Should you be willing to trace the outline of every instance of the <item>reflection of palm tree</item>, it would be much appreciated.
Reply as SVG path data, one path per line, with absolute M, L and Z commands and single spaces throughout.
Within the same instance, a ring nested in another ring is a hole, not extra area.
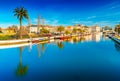
M 19 76 L 24 76 L 28 71 L 28 66 L 27 65 L 25 66 L 22 65 L 22 52 L 24 48 L 25 47 L 20 47 L 20 63 L 16 71 L 16 75 Z
M 57 43 L 59 48 L 62 49 L 64 48 L 64 44 L 61 42 L 59 42 Z

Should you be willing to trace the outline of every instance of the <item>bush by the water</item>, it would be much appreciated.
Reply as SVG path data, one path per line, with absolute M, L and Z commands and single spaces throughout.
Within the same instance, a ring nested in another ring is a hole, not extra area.
M 0 40 L 10 40 L 15 38 L 12 36 L 0 36 Z

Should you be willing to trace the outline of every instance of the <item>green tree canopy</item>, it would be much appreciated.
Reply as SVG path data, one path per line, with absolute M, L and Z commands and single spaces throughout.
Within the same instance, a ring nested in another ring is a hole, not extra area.
M 75 33 L 77 33 L 77 29 L 75 27 L 72 32 Z
M 67 29 L 65 32 L 66 35 L 70 34 L 70 33 Z
M 46 34 L 50 33 L 50 31 L 44 28 L 43 28 L 40 30 L 41 34 Z
M 120 24 L 119 24 L 115 26 L 115 31 L 119 33 L 118 34 L 120 33 Z
M 61 33 L 63 30 L 64 32 L 65 27 L 64 29 L 64 26 L 59 26 L 57 29 L 57 31 Z

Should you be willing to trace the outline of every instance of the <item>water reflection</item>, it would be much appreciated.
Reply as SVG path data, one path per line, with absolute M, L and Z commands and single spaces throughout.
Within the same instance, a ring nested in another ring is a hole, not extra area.
M 96 42 L 99 42 L 101 39 L 102 38 L 102 34 L 101 33 L 98 33 L 98 34 L 91 34 L 91 35 L 87 35 L 88 36 L 72 37 L 67 39 L 64 39 L 64 40 L 57 40 L 57 44 L 59 48 L 62 49 L 64 48 L 64 45 L 63 42 L 69 42 L 73 44 L 73 43 L 80 43 L 80 42 L 90 42 L 90 41 L 96 41 Z M 44 53 L 48 45 L 48 43 L 45 42 L 38 44 L 38 57 L 42 56 L 40 55 L 40 49 L 42 49 L 42 53 Z M 33 44 L 31 42 L 29 46 L 29 52 L 31 52 Z M 55 42 L 52 40 L 52 42 Z M 49 42 L 50 44 L 51 42 Z M 42 46 L 42 48 L 40 48 Z M 56 40 L 55 40 L 56 41 Z M 47 46 L 46 45 L 47 45 Z M 45 46 L 46 46 L 46 47 Z
M 38 44 L 37 48 L 38 46 L 38 57 L 39 59 L 41 55 L 40 52 L 40 44 Z
M 30 41 L 29 47 L 29 51 L 30 53 L 32 49 L 32 45 L 33 45 Z
M 59 49 L 63 49 L 64 47 L 64 45 L 62 41 L 58 41 L 60 42 L 57 42 L 57 44 L 59 48 Z
M 42 43 L 42 51 L 44 54 L 45 50 L 45 43 Z
M 58 41 L 53 43 L 53 44 L 51 43 L 42 43 L 35 45 L 34 45 L 31 43 L 28 48 L 27 52 L 26 52 L 27 51 L 23 49 L 26 47 L 21 47 L 19 48 L 20 52 L 19 50 L 20 58 L 19 56 L 20 60 L 16 70 L 14 69 L 16 73 L 16 76 L 25 76 L 28 72 L 29 69 L 29 75 L 34 76 L 35 76 L 35 73 L 36 73 L 43 75 L 41 70 L 42 70 L 46 68 L 48 69 L 50 68 L 45 66 L 50 63 L 47 63 L 47 61 L 50 62 L 51 63 L 50 66 L 55 66 L 54 65 L 54 62 L 53 65 L 52 64 L 53 61 L 50 60 L 54 58 L 55 59 L 53 56 L 53 54 L 51 54 L 51 56 L 49 56 L 49 59 L 47 55 L 48 54 L 50 55 L 51 52 L 53 50 L 54 50 L 57 51 L 54 53 L 60 54 L 58 53 L 60 52 L 55 50 L 57 49 L 55 49 L 56 47 L 52 47 L 51 44 L 52 45 L 56 44 L 55 45 L 58 47 L 57 48 L 62 49 L 62 54 L 63 52 L 68 53 L 68 50 L 66 50 L 65 45 L 68 45 L 73 46 L 72 49 L 74 50 L 76 50 L 74 49 L 79 50 L 84 53 L 85 52 L 89 54 L 89 51 L 91 51 L 91 49 L 87 51 L 83 51 L 86 50 L 86 47 L 81 48 L 83 47 L 79 48 L 81 49 L 75 48 L 74 45 L 71 45 L 70 42 L 77 44 L 77 43 L 80 44 L 87 42 L 86 44 L 88 45 L 88 41 L 90 42 L 92 41 L 91 45 L 93 46 L 93 49 L 95 49 L 94 52 L 92 51 L 91 53 L 98 53 L 96 52 L 95 51 L 99 50 L 95 48 L 93 44 L 97 45 L 96 44 L 98 43 L 94 43 L 93 40 L 98 42 L 99 41 L 101 40 L 101 36 L 100 34 L 98 35 L 92 35 L 77 37 L 73 37 L 68 39 L 62 40 L 56 40 Z M 71 56 L 70 55 L 70 59 L 72 59 L 69 61 L 74 63 L 73 64 L 77 63 L 80 60 L 77 60 L 81 58 L 75 59 L 79 56 L 77 55 L 75 58 L 74 55 L 72 54 L 70 54 L 74 56 Z M 24 53 L 26 53 L 27 54 L 28 52 L 28 56 L 26 57 L 33 57 L 35 56 L 34 60 L 32 61 L 30 58 L 25 58 L 25 59 L 23 62 L 22 59 L 23 61 L 22 57 L 25 55 L 21 53 L 23 53 L 23 51 L 25 51 Z M 31 66 L 29 65 L 29 68 L 28 65 L 24 65 L 25 60 L 26 61 L 26 59 L 29 59 L 31 60 L 28 60 L 27 61 L 29 64 L 33 65 L 35 64 L 35 66 Z M 120 46 L 116 44 L 115 45 L 116 49 L 119 53 L 120 51 Z M 57 59 L 63 60 L 62 59 L 64 58 L 62 57 L 58 57 L 60 56 L 56 57 L 56 62 L 60 62 Z M 46 54 L 44 58 L 40 57 L 43 55 L 44 52 Z M 65 60 L 66 58 L 69 62 L 68 56 L 66 55 L 65 55 Z M 33 74 L 32 74 L 30 70 L 33 70 Z M 30 56 L 29 52 L 33 53 Z M 76 64 L 75 68 L 78 65 L 80 64 Z M 37 70 L 35 70 L 34 67 L 39 67 L 35 69 Z M 35 60 L 39 58 L 40 58 L 40 60 Z M 27 78 L 30 78 L 30 76 L 27 76 Z M 49 49 L 49 44 L 51 46 L 50 48 Z M 74 61 L 76 62 L 71 61 L 72 60 L 76 60 Z M 51 51 L 51 47 L 53 48 L 52 49 Z M 74 52 L 77 53 L 77 52 L 78 51 Z M 34 54 L 35 52 L 36 54 L 36 55 Z M 61 62 L 63 64 L 64 66 L 63 62 Z M 46 65 L 43 64 L 46 63 Z M 97 44 L 100 45 L 102 44 Z M 57 63 L 59 64 L 61 64 L 59 63 Z M 51 71 L 53 71 L 52 69 Z M 45 77 L 47 77 L 46 75 Z M 35 77 L 37 78 L 39 77 Z M 68 43 L 65 43 L 66 42 Z M 67 47 L 69 46 L 66 46 Z M 47 52 L 46 51 L 47 49 Z M 47 57 L 47 60 L 46 59 Z M 38 62 L 39 61 L 41 62 Z M 84 65 L 84 62 L 83 63 Z M 36 75 L 37 76 L 37 74 Z
M 20 62 L 17 68 L 16 73 L 17 76 L 25 76 L 28 72 L 28 65 L 25 65 L 25 67 L 22 63 L 22 53 L 25 47 L 21 47 L 19 48 L 20 50 Z
M 115 47 L 116 49 L 120 54 L 120 45 L 117 43 L 115 43 Z

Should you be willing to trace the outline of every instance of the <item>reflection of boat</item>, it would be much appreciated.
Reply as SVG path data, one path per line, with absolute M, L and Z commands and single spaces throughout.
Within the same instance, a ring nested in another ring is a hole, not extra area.
M 38 39 L 34 39 L 33 38 L 32 43 L 37 43 L 42 41 L 46 39 L 43 38 L 36 38 Z

